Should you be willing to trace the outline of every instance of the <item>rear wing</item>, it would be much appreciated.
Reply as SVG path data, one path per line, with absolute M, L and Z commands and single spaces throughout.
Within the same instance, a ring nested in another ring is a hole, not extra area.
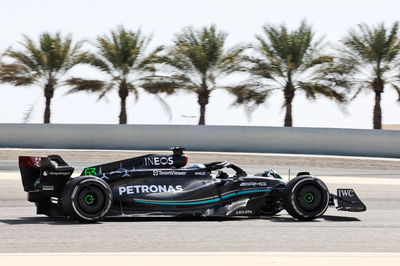
M 71 176 L 74 170 L 74 168 L 70 166 L 58 155 L 50 155 L 47 157 L 19 156 L 19 165 L 24 191 L 28 192 L 35 191 L 41 191 L 49 196 L 56 196 L 60 194 L 67 181 Z

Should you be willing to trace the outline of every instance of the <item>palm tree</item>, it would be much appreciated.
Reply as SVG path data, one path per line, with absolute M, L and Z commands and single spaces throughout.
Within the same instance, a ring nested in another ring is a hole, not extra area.
M 312 27 L 303 20 L 300 25 L 296 30 L 290 31 L 284 24 L 276 26 L 274 25 L 264 25 L 263 30 L 265 37 L 261 36 L 255 36 L 258 42 L 254 47 L 257 53 L 257 56 L 246 57 L 249 64 L 249 72 L 256 79 L 243 86 L 244 92 L 240 100 L 245 103 L 253 102 L 258 105 L 263 102 L 268 94 L 275 90 L 282 90 L 284 95 L 284 107 L 286 111 L 284 122 L 284 127 L 291 127 L 293 124 L 292 114 L 293 110 L 292 104 L 297 91 L 303 92 L 308 99 L 315 100 L 319 94 L 340 103 L 345 102 L 345 95 L 328 85 L 331 84 L 325 80 L 320 70 L 322 66 L 333 61 L 333 57 L 321 54 L 322 47 L 321 40 L 316 40 Z
M 42 87 L 44 91 L 45 102 L 44 123 L 50 123 L 51 111 L 51 101 L 54 95 L 55 88 L 65 85 L 62 80 L 63 76 L 74 66 L 79 64 L 81 42 L 73 44 L 71 36 L 62 37 L 60 33 L 52 34 L 48 33 L 44 33 L 39 36 L 39 42 L 35 43 L 30 37 L 24 35 L 24 41 L 21 43 L 24 49 L 20 51 L 11 49 L 7 50 L 4 55 L 13 61 L 8 64 L 4 63 L 0 65 L 0 82 L 6 83 L 10 83 L 16 86 L 20 86 L 37 85 Z
M 210 94 L 217 89 L 226 89 L 230 91 L 230 87 L 222 87 L 217 82 L 222 78 L 234 72 L 242 70 L 241 61 L 241 55 L 245 48 L 237 46 L 230 49 L 226 50 L 225 43 L 228 34 L 219 30 L 213 25 L 196 30 L 192 27 L 187 27 L 175 36 L 174 45 L 169 49 L 168 53 L 162 60 L 167 67 L 168 76 L 155 76 L 147 81 L 146 86 L 157 88 L 170 88 L 171 90 L 182 89 L 196 94 L 198 103 L 200 107 L 199 125 L 205 125 L 206 106 L 209 102 Z
M 165 104 L 162 99 L 157 93 L 164 92 L 171 94 L 173 90 L 161 88 L 156 88 L 149 86 L 143 87 L 142 84 L 147 79 L 147 75 L 154 75 L 155 70 L 154 65 L 158 57 L 157 55 L 162 49 L 162 47 L 158 47 L 146 56 L 145 51 L 152 38 L 143 35 L 140 30 L 133 32 L 126 29 L 120 25 L 116 30 L 112 30 L 109 36 L 99 36 L 96 43 L 97 53 L 87 53 L 82 59 L 83 62 L 96 68 L 108 76 L 109 80 L 95 80 L 80 78 L 70 78 L 67 83 L 73 88 L 68 93 L 73 93 L 83 91 L 98 93 L 100 99 L 113 90 L 117 90 L 121 101 L 120 106 L 119 124 L 127 124 L 126 100 L 131 93 L 137 99 L 139 95 L 139 88 L 143 88 L 148 92 L 156 95 L 161 102 Z
M 330 69 L 327 69 L 327 74 L 330 74 L 333 81 L 342 83 L 340 84 L 349 88 L 356 89 L 353 99 L 361 92 L 365 90 L 374 92 L 375 96 L 375 103 L 373 111 L 373 129 L 382 129 L 381 95 L 384 91 L 385 85 L 389 85 L 397 91 L 400 101 L 399 72 L 399 61 L 400 43 L 398 37 L 399 23 L 395 22 L 390 29 L 385 27 L 383 23 L 374 26 L 370 26 L 366 24 L 359 24 L 356 29 L 351 29 L 342 41 L 342 46 L 339 50 L 340 52 L 337 59 Z

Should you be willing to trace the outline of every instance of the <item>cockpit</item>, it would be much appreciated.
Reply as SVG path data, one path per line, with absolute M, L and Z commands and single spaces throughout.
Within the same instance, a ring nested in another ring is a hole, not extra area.
M 192 164 L 184 168 L 185 169 L 195 170 L 199 170 L 207 172 L 216 178 L 221 179 L 227 178 L 230 177 L 234 178 L 247 176 L 247 174 L 244 170 L 237 166 L 233 164 L 226 161 L 222 161 L 218 162 L 214 162 L 205 164 Z M 233 175 L 230 175 L 224 171 L 221 170 L 225 168 L 227 170 L 231 169 L 234 172 Z M 211 173 L 213 172 L 211 171 L 218 171 L 215 175 Z
M 192 164 L 183 168 L 186 169 L 192 169 L 190 170 L 195 169 L 206 169 L 206 166 L 203 164 Z

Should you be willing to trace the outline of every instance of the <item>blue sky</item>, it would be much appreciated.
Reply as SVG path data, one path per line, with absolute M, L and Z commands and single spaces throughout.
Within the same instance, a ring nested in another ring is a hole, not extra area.
M 145 32 L 153 35 L 152 45 L 169 44 L 175 33 L 185 26 L 190 25 L 197 27 L 213 24 L 228 32 L 228 46 L 240 43 L 249 43 L 254 41 L 254 35 L 260 33 L 262 25 L 266 23 L 285 23 L 290 27 L 296 27 L 303 18 L 311 23 L 319 36 L 325 36 L 325 41 L 334 43 L 342 37 L 348 29 L 361 22 L 375 23 L 382 22 L 389 24 L 400 18 L 400 2 L 385 0 L 376 1 L 346 0 L 327 1 L 305 0 L 301 1 L 289 0 L 269 1 L 249 0 L 245 1 L 229 0 L 203 0 L 199 1 L 179 0 L 148 0 L 144 1 L 124 0 L 105 1 L 101 0 L 63 0 L 15 0 L 2 2 L 0 21 L 1 29 L 0 50 L 3 51 L 11 45 L 18 49 L 17 42 L 21 40 L 21 34 L 26 34 L 34 38 L 44 31 L 71 33 L 75 40 L 93 40 L 97 35 L 106 33 L 120 24 L 132 29 L 140 28 Z M 371 128 L 372 120 L 373 94 L 364 94 L 349 105 L 345 110 L 334 103 L 322 99 L 316 102 L 308 102 L 300 93 L 294 101 L 294 126 Z M 72 95 L 65 95 L 66 88 L 59 88 L 56 93 L 53 103 L 52 123 L 117 123 L 119 111 L 119 100 L 116 93 L 111 93 L 106 101 L 98 101 L 96 96 L 83 93 Z M 207 111 L 206 124 L 278 126 L 283 125 L 282 94 L 277 92 L 263 105 L 254 112 L 250 121 L 241 107 L 231 107 L 232 97 L 223 91 L 215 91 L 212 95 Z M 173 116 L 171 121 L 153 96 L 142 94 L 138 102 L 131 98 L 128 102 L 128 122 L 138 124 L 163 124 L 168 123 L 179 124 L 196 123 L 197 119 L 189 119 L 182 116 L 199 116 L 196 95 L 183 93 L 165 98 L 171 107 Z M 44 103 L 42 90 L 37 87 L 14 87 L 10 85 L 0 84 L 0 123 L 11 123 L 22 122 L 23 115 L 31 105 L 35 104 L 33 115 L 30 122 L 37 123 L 42 122 Z M 387 124 L 400 123 L 400 104 L 396 102 L 396 94 L 388 87 L 383 95 L 383 122 Z M 100 78 L 99 73 L 87 67 L 79 67 L 71 71 L 71 75 Z

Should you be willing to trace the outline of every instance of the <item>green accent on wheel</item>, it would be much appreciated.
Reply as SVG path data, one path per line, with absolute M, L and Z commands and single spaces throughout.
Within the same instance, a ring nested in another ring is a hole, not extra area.
M 85 202 L 87 205 L 91 205 L 93 204 L 95 199 L 93 195 L 92 194 L 88 194 L 86 195 L 85 196 Z
M 314 194 L 309 192 L 305 194 L 304 197 L 304 201 L 307 203 L 312 203 L 314 200 Z

